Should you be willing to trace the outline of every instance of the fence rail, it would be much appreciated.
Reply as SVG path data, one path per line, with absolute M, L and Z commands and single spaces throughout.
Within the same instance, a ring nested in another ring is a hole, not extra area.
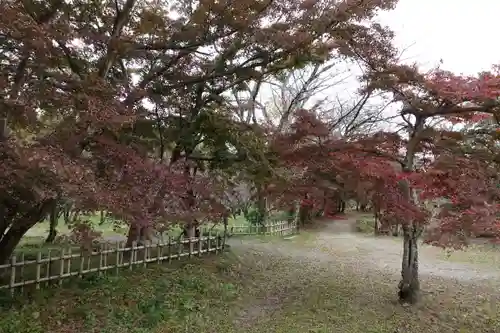
M 218 253 L 224 249 L 227 235 L 221 232 L 213 233 L 209 229 L 200 238 L 178 238 L 168 237 L 166 241 L 162 236 L 154 243 L 140 244 L 135 243 L 130 247 L 125 247 L 123 242 L 118 242 L 114 244 L 104 243 L 91 250 L 83 250 L 77 247 L 70 247 L 58 249 L 46 249 L 40 248 L 35 251 L 15 253 L 8 264 L 0 264 L 0 290 L 10 290 L 11 294 L 31 288 L 38 289 L 55 283 L 60 285 L 66 279 L 93 274 L 106 274 L 113 269 L 117 275 L 121 269 L 134 270 L 132 268 L 140 265 L 145 266 L 150 263 L 170 262 L 186 257 L 200 256 L 210 253 Z M 276 235 L 283 236 L 293 234 L 298 231 L 296 222 L 276 221 L 263 225 L 236 225 L 230 227 L 230 235 Z
M 196 238 L 174 240 L 170 236 L 167 242 L 159 241 L 155 244 L 149 243 L 142 245 L 135 243 L 130 247 L 124 247 L 122 241 L 113 245 L 103 244 L 97 249 L 86 251 L 73 248 L 63 248 L 56 250 L 43 251 L 43 248 L 29 256 L 22 252 L 16 254 L 11 257 L 10 263 L 0 265 L 0 290 L 10 289 L 12 295 L 17 291 L 22 291 L 29 286 L 37 289 L 55 282 L 62 284 L 63 280 L 73 277 L 81 277 L 92 273 L 103 274 L 114 269 L 116 273 L 125 268 L 132 270 L 134 266 L 140 265 L 145 266 L 149 263 L 160 263 L 166 261 L 179 260 L 184 257 L 200 256 L 210 253 L 217 253 L 223 250 L 225 243 L 225 237 L 219 234 Z
M 284 236 L 293 234 L 298 232 L 297 226 L 296 222 L 280 221 L 277 221 L 263 225 L 235 225 L 230 227 L 230 235 L 273 235 Z

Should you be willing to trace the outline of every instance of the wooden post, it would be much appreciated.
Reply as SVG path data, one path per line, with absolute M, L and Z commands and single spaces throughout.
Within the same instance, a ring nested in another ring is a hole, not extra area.
M 178 258 L 176 259 L 180 260 L 181 258 L 182 253 L 183 255 L 183 249 L 184 245 L 183 241 L 183 237 L 179 237 L 178 240 Z
M 188 253 L 188 257 L 191 258 L 194 251 L 193 252 L 194 248 L 192 240 L 192 237 L 188 237 L 188 246 L 189 248 Z
M 220 241 L 219 237 L 219 233 L 217 233 L 216 236 L 216 244 L 215 253 L 218 253 L 219 251 L 219 241 Z
M 115 274 L 118 275 L 119 273 L 119 269 L 121 265 L 120 256 L 121 256 L 120 249 L 120 242 L 116 242 L 115 247 L 115 251 L 116 255 L 115 262 L 116 267 L 115 268 Z
M 200 234 L 198 238 L 198 256 L 202 256 L 203 244 L 202 240 L 203 238 L 202 233 L 201 235 L 201 231 Z
M 20 289 L 21 293 L 24 291 L 24 282 L 25 280 L 24 273 L 25 257 L 24 252 L 21 252 L 21 258 L 20 275 L 20 279 L 19 277 L 20 282 L 22 282 Z
M 68 255 L 67 268 L 66 273 L 67 271 L 68 276 L 71 276 L 71 269 L 72 271 L 71 267 L 72 255 L 72 250 L 70 246 L 68 249 Z
M 47 285 L 51 283 L 51 280 L 50 280 L 52 273 L 52 260 L 51 251 L 49 248 L 48 253 L 47 264 L 46 277 L 47 281 L 46 283 Z
M 163 237 L 162 235 L 161 240 L 159 238 L 157 241 L 157 261 L 158 265 L 162 260 L 163 250 Z
M 129 269 L 131 270 L 133 269 L 133 265 L 135 261 L 136 244 L 136 241 L 133 241 L 132 244 L 130 259 L 130 264 Z
M 85 257 L 84 251 L 80 251 L 80 258 L 79 273 L 79 277 L 82 278 L 83 276 L 84 269 Z
M 16 278 L 16 254 L 13 254 L 11 258 L 11 263 L 10 265 L 11 269 L 11 273 L 9 286 L 11 294 L 12 295 L 14 295 L 15 286 Z
M 64 276 L 64 271 L 65 265 L 64 267 L 65 261 L 65 252 L 64 248 L 60 250 L 59 266 L 59 270 L 58 283 L 60 285 L 62 284 L 63 274 Z
M 172 259 L 172 237 L 170 236 L 168 236 L 168 262 L 171 263 Z
M 211 250 L 211 239 L 212 235 L 211 233 L 211 229 L 209 229 L 208 234 L 208 239 L 207 244 L 208 242 L 207 248 L 207 252 L 209 252 L 210 254 Z
M 37 290 L 40 289 L 41 270 L 41 251 L 39 251 L 37 252 L 36 263 L 36 275 L 35 282 L 36 286 L 35 287 Z
M 99 258 L 98 271 L 98 275 L 102 275 L 102 270 L 104 258 L 103 253 L 103 247 L 102 243 L 99 247 Z
M 106 275 L 107 268 L 108 266 L 108 253 L 109 245 L 108 243 L 104 243 L 101 248 L 101 250 L 103 253 L 103 270 Z

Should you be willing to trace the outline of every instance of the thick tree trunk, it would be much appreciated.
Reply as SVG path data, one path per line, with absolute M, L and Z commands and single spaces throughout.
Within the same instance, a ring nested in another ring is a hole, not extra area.
M 184 228 L 183 233 L 185 238 L 192 239 L 196 238 L 197 230 L 197 229 L 193 223 L 190 223 L 184 226 Z M 189 244 L 189 253 L 193 253 L 194 251 L 194 244 L 195 243 L 191 242 Z M 198 230 L 198 234 L 199 236 L 199 232 Z
M 55 239 L 57 236 L 57 228 L 59 215 L 59 211 L 57 201 L 53 206 L 49 215 L 49 233 L 45 241 L 45 243 L 49 244 L 53 243 Z
M 153 231 L 150 226 L 146 226 L 130 225 L 126 243 L 126 248 L 131 248 L 135 242 L 136 246 L 140 246 L 147 245 L 148 243 L 153 241 Z M 128 261 L 132 252 L 132 251 L 127 251 L 122 254 Z M 139 258 L 143 258 L 144 254 L 143 250 L 135 252 L 138 259 Z
M 420 292 L 420 286 L 418 270 L 418 238 L 421 233 L 421 227 L 417 227 L 414 220 L 409 223 L 405 223 L 406 221 L 401 221 L 403 232 L 403 244 L 402 273 L 402 278 L 399 284 L 399 289 L 398 293 L 399 299 L 402 303 L 413 304 L 418 301 Z M 426 119 L 416 116 L 415 123 L 408 142 L 406 146 L 406 152 L 402 170 L 405 174 L 414 171 L 414 161 L 416 152 L 421 139 L 420 135 L 424 129 Z M 407 180 L 401 180 L 399 183 L 402 195 L 409 203 L 418 204 L 417 196 Z M 409 107 L 412 108 L 411 104 Z
M 404 235 L 402 269 L 402 278 L 399 284 L 399 290 L 398 292 L 399 298 L 402 303 L 413 304 L 418 301 L 420 294 L 420 287 L 418 267 L 418 233 L 414 226 L 404 226 L 403 229 Z
M 151 227 L 149 226 L 145 226 L 131 225 L 127 236 L 126 247 L 131 247 L 134 241 L 139 245 L 143 245 L 144 244 L 148 241 L 152 241 L 153 239 L 153 231 Z
M 13 217 L 9 220 L 3 220 L 4 224 L 11 227 L 3 230 L 5 231 L 0 235 L 0 264 L 4 264 L 8 262 L 18 244 L 29 229 L 33 227 L 36 223 L 40 222 L 46 217 L 53 202 L 53 200 L 49 200 L 39 205 L 33 207 L 26 212 L 9 216 Z
M 305 201 L 302 202 L 298 210 L 298 224 L 303 227 L 306 223 L 310 222 L 311 218 L 312 205 L 307 201 L 308 199 L 308 195 L 305 196 Z
M 128 235 L 127 233 L 126 247 L 129 248 L 133 245 L 133 243 L 138 241 L 140 237 L 141 231 L 141 227 L 140 226 L 132 225 L 129 228 Z

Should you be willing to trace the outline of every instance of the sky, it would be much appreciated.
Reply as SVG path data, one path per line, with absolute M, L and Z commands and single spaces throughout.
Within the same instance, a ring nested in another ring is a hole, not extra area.
M 480 71 L 489 69 L 491 65 L 500 63 L 500 44 L 497 38 L 497 33 L 500 8 L 500 0 L 401 0 L 394 11 L 381 13 L 379 17 L 380 22 L 391 27 L 396 34 L 396 45 L 401 49 L 407 49 L 402 56 L 412 61 L 416 61 L 424 67 L 430 68 L 438 64 L 439 60 L 443 60 L 442 68 L 458 73 L 469 74 L 475 74 Z

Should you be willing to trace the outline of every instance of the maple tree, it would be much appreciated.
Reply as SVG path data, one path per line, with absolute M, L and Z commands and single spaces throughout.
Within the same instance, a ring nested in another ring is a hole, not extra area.
M 451 123 L 470 123 L 489 117 L 498 124 L 500 110 L 498 102 L 500 78 L 495 67 L 491 73 L 481 73 L 476 77 L 465 77 L 437 69 L 429 73 L 420 73 L 415 66 L 404 66 L 398 65 L 376 73 L 372 82 L 382 88 L 393 92 L 404 105 L 401 115 L 405 121 L 408 132 L 402 161 L 403 173 L 401 180 L 402 193 L 405 201 L 414 207 L 415 215 L 399 215 L 398 219 L 402 224 L 404 239 L 404 246 L 402 279 L 400 285 L 400 297 L 412 303 L 418 296 L 419 285 L 418 278 L 418 257 L 417 238 L 424 230 L 425 225 L 430 222 L 429 216 L 430 212 L 422 204 L 422 200 L 445 198 L 452 203 L 442 210 L 433 222 L 438 225 L 426 233 L 426 240 L 438 245 L 449 246 L 462 244 L 470 237 L 487 230 L 498 236 L 497 204 L 498 195 L 496 153 L 486 152 L 478 147 L 464 151 L 463 144 L 464 139 L 485 141 L 485 137 L 481 138 L 473 131 L 462 133 L 437 126 L 430 126 L 432 119 L 440 118 Z M 498 144 L 496 131 L 482 132 L 489 137 L 486 141 L 492 144 Z M 416 160 L 421 155 L 422 167 L 416 170 Z
M 233 157 L 221 156 L 224 136 L 240 143 L 236 131 L 251 133 L 253 129 L 234 122 L 234 108 L 227 106 L 224 92 L 267 74 L 327 59 L 331 53 L 352 57 L 352 44 L 368 54 L 376 53 L 382 59 L 391 51 L 384 42 L 391 36 L 377 24 L 366 24 L 379 10 L 393 8 L 395 0 L 366 1 L 226 1 L 202 0 L 191 4 L 181 1 L 156 2 L 124 1 L 10 1 L 0 3 L 0 88 L 1 148 L 0 185 L 2 194 L 0 208 L 0 262 L 6 261 L 24 234 L 34 225 L 44 219 L 60 198 L 70 198 L 78 209 L 98 209 L 108 211 L 131 225 L 129 240 L 144 232 L 148 226 L 169 221 L 192 223 L 195 219 L 222 215 L 225 209 L 217 195 L 206 190 L 217 188 L 206 172 L 198 172 L 201 160 L 215 167 Z M 197 156 L 201 142 L 208 138 L 209 143 L 203 148 L 213 156 Z M 223 136 L 209 135 L 208 131 L 219 131 Z
M 301 200 L 307 195 L 309 204 L 318 204 L 324 199 L 325 193 L 316 189 L 326 189 L 333 184 L 352 189 L 361 186 L 372 188 L 377 213 L 387 227 L 400 225 L 403 233 L 402 275 L 398 293 L 401 301 L 412 303 L 418 300 L 420 286 L 418 274 L 418 239 L 425 231 L 425 241 L 440 246 L 460 246 L 467 243 L 470 238 L 486 233 L 495 241 L 500 234 L 498 215 L 499 184 L 498 179 L 498 129 L 500 117 L 499 90 L 500 78 L 497 67 L 489 73 L 481 73 L 475 77 L 464 77 L 438 69 L 422 74 L 416 66 L 402 65 L 393 60 L 385 62 L 358 54 L 359 58 L 366 64 L 368 69 L 362 78 L 367 84 L 365 91 L 379 90 L 389 92 L 397 102 L 404 102 L 400 113 L 406 133 L 382 131 L 345 139 L 332 136 L 328 123 L 313 110 L 303 110 L 296 115 L 293 131 L 276 138 L 274 147 L 287 167 L 293 166 L 294 172 L 280 188 L 274 187 L 278 197 L 286 202 Z M 444 201 L 436 214 L 428 203 Z M 454 128 L 450 124 L 462 125 Z

